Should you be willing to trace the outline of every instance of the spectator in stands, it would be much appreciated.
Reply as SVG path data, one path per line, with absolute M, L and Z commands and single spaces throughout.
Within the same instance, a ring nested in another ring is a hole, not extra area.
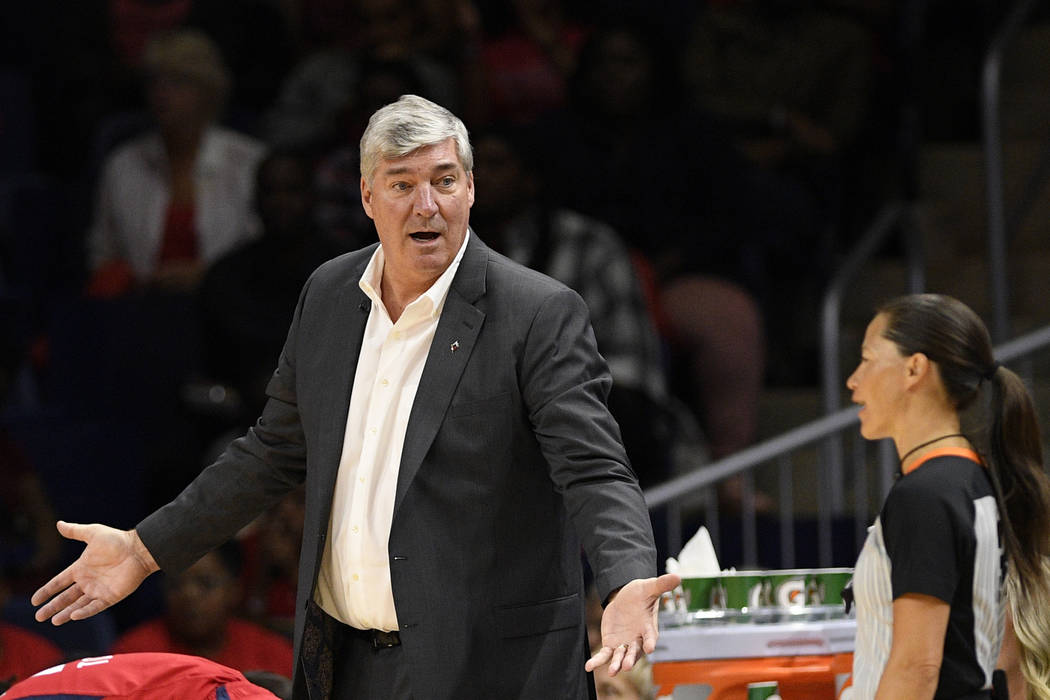
M 780 0 L 776 2 L 738 0 L 726 3 L 710 3 L 696 15 L 684 56 L 684 70 L 689 96 L 695 107 L 705 110 L 735 135 L 747 156 L 768 168 L 821 168 L 817 159 L 838 157 L 859 134 L 868 106 L 868 91 L 871 83 L 873 50 L 870 35 L 861 25 L 840 14 L 822 10 L 811 0 Z
M 611 223 L 632 249 L 642 254 L 652 280 L 650 288 L 658 325 L 675 358 L 672 387 L 700 416 L 713 458 L 722 457 L 750 444 L 757 430 L 757 408 L 764 367 L 763 317 L 755 298 L 742 284 L 760 287 L 765 243 L 755 214 L 762 209 L 761 193 L 750 184 L 748 167 L 699 116 L 680 107 L 672 60 L 664 56 L 659 35 L 648 32 L 641 21 L 635 26 L 619 23 L 595 29 L 583 47 L 571 97 L 571 109 L 541 122 L 542 142 L 559 145 L 543 153 L 546 180 L 568 184 L 551 193 L 559 204 Z
M 245 555 L 244 573 L 242 577 L 245 593 L 244 610 L 248 618 L 290 638 L 293 636 L 298 567 L 305 515 L 304 488 L 300 487 L 290 493 L 258 519 L 241 540 Z
M 54 531 L 55 512 L 43 482 L 23 448 L 4 426 L 0 424 L 0 572 L 11 592 L 26 596 L 37 586 L 45 573 L 57 565 L 62 549 L 61 541 Z M 0 339 L 0 410 L 4 407 L 24 358 L 20 341 L 11 333 Z
M 230 542 L 209 553 L 184 572 L 167 578 L 165 588 L 166 613 L 163 617 L 142 624 L 130 630 L 117 640 L 112 651 L 116 654 L 151 651 L 199 655 L 240 671 L 266 670 L 290 677 L 292 673 L 292 645 L 286 638 L 255 624 L 235 617 L 234 613 L 240 603 L 242 593 L 239 578 L 241 563 L 241 551 L 237 542 Z
M 263 118 L 264 138 L 274 147 L 329 151 L 337 143 L 344 142 L 346 132 L 362 132 L 364 124 L 357 126 L 346 124 L 351 115 L 371 115 L 355 102 L 361 92 L 359 84 L 366 74 L 366 63 L 398 61 L 407 65 L 420 85 L 420 94 L 454 111 L 459 108 L 460 90 L 457 72 L 430 52 L 419 48 L 425 43 L 419 39 L 427 33 L 422 6 L 417 3 L 399 3 L 395 0 L 353 0 L 343 11 L 356 19 L 346 27 L 347 34 L 329 37 L 331 43 L 306 55 L 292 70 L 282 86 L 276 102 Z
M 251 133 L 256 133 L 257 121 L 276 98 L 281 82 L 297 60 L 298 48 L 295 35 L 297 28 L 293 23 L 294 3 L 269 0 L 193 0 L 185 21 L 185 26 L 203 31 L 215 42 L 227 64 L 232 76 L 227 115 L 231 123 Z
M 483 233 L 489 245 L 517 262 L 547 274 L 579 292 L 588 307 L 599 351 L 609 364 L 614 382 L 609 405 L 621 428 L 631 462 L 643 487 L 669 477 L 668 405 L 662 351 L 629 250 L 610 225 L 568 209 L 548 206 L 540 189 L 536 147 L 522 128 L 498 126 L 480 131 L 474 138 L 477 185 L 485 195 L 477 199 L 472 211 L 472 223 Z
M 738 0 L 703 3 L 690 28 L 682 56 L 685 91 L 691 107 L 708 115 L 753 168 L 771 213 L 779 215 L 787 249 L 781 263 L 766 265 L 764 275 L 768 281 L 763 299 L 772 345 L 779 350 L 771 358 L 771 375 L 779 384 L 805 383 L 815 376 L 816 311 L 836 257 L 852 232 L 843 229 L 856 214 L 843 208 L 848 192 L 859 187 L 854 175 L 863 128 L 871 122 L 874 47 L 869 29 L 840 10 L 836 12 L 813 0 Z M 858 194 L 857 210 L 871 204 Z
M 141 66 L 150 39 L 154 36 L 175 30 L 184 23 L 194 4 L 193 0 L 117 0 L 107 3 L 107 17 L 111 42 L 114 50 L 124 65 L 130 68 L 137 68 Z
M 255 140 L 217 125 L 230 85 L 230 78 L 216 46 L 202 33 L 192 30 L 178 30 L 151 38 L 142 61 L 148 82 L 148 102 L 156 127 L 119 148 L 107 160 L 102 173 L 92 228 L 89 234 L 90 293 L 97 296 L 117 296 L 136 286 L 154 286 L 179 293 L 194 289 L 207 265 L 254 233 L 248 222 L 255 169 L 263 154 L 263 146 Z
M 43 573 L 55 566 L 61 553 L 61 541 L 54 536 L 55 513 L 42 481 L 23 450 L 4 428 L 0 426 L 0 568 L 6 569 L 8 581 L 20 594 L 27 595 L 38 585 Z
M 477 3 L 479 21 L 466 41 L 471 50 L 467 66 L 476 72 L 477 80 L 465 86 L 466 108 L 472 122 L 479 124 L 498 122 L 531 124 L 541 115 L 565 107 L 569 80 L 575 69 L 580 47 L 586 35 L 586 27 L 574 19 L 562 0 L 516 0 L 508 3 Z
M 261 226 L 261 235 L 226 254 L 207 271 L 199 290 L 202 335 L 210 378 L 232 385 L 243 401 L 243 420 L 250 420 L 259 414 L 265 401 L 264 388 L 276 365 L 299 294 L 309 274 L 322 263 L 343 251 L 320 235 L 314 223 L 315 200 L 311 160 L 301 153 L 274 151 L 261 160 L 255 175 L 255 207 Z
M 165 653 L 136 653 L 86 658 L 54 667 L 16 684 L 3 695 L 4 699 L 47 700 L 68 700 L 72 698 L 90 698 L 94 700 L 155 700 L 161 697 L 182 700 L 262 700 L 270 699 L 291 700 L 291 679 L 267 672 L 241 672 L 205 659 L 188 655 Z M 0 694 L 6 688 L 0 682 Z
M 374 226 L 361 207 L 359 191 L 360 170 L 359 157 L 359 142 L 368 119 L 377 109 L 398 99 L 403 94 L 422 94 L 423 86 L 411 64 L 404 59 L 388 60 L 366 60 L 361 63 L 361 80 L 357 83 L 355 96 L 338 142 L 321 154 L 316 167 L 315 178 L 317 193 L 317 224 L 325 236 L 346 250 L 354 250 L 376 240 Z
M 35 673 L 60 662 L 63 657 L 62 651 L 44 637 L 15 625 L 0 621 L 0 692 L 4 683 L 9 683 L 26 678 Z M 0 570 L 0 610 L 2 610 L 8 598 L 8 589 L 2 570 Z

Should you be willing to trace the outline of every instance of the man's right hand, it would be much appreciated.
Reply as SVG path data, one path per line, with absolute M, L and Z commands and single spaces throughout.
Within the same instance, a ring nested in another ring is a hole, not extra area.
M 86 619 L 118 602 L 134 591 L 148 575 L 160 569 L 134 530 L 124 531 L 98 524 L 77 524 L 58 521 L 58 531 L 66 538 L 83 541 L 87 545 L 78 559 L 34 593 L 30 602 L 38 606 L 46 602 L 35 614 L 36 619 L 42 622 L 50 618 L 56 626 L 71 620 Z

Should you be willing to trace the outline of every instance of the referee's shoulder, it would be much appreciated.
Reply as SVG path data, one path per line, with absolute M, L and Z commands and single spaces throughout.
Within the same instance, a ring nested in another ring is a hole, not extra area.
M 893 491 L 898 501 L 905 500 L 912 503 L 931 503 L 952 501 L 970 492 L 976 474 L 982 469 L 980 465 L 966 458 L 954 456 L 941 456 L 932 459 L 898 480 L 894 485 Z

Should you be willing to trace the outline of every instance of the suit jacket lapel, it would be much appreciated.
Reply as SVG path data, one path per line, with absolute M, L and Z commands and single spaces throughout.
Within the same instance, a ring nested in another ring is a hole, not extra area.
M 446 299 L 429 352 L 410 415 L 404 442 L 398 477 L 394 507 L 394 518 L 441 424 L 466 364 L 470 357 L 485 317 L 484 312 L 473 304 L 484 294 L 488 249 L 472 231 L 465 251 Z
M 322 409 L 326 424 L 320 432 L 322 438 L 320 454 L 316 462 L 320 472 L 319 480 L 322 488 L 333 491 L 342 452 L 351 392 L 362 344 L 364 332 L 371 308 L 371 300 L 360 288 L 358 282 L 371 255 L 367 255 L 361 264 L 356 267 L 340 292 L 334 308 L 333 316 L 325 346 L 332 349 L 326 356 L 325 376 L 329 377 L 334 390 L 326 393 L 327 403 Z M 329 512 L 324 512 L 321 522 L 327 526 Z

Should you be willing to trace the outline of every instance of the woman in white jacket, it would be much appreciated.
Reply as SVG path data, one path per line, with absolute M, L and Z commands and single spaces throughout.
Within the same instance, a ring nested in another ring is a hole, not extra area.
M 119 148 L 106 160 L 99 185 L 94 220 L 88 241 L 92 279 L 88 288 L 97 296 L 115 296 L 133 286 L 153 285 L 176 291 L 194 289 L 207 265 L 256 233 L 251 221 L 254 174 L 265 147 L 254 139 L 217 125 L 230 85 L 230 76 L 214 43 L 200 31 L 181 29 L 152 38 L 146 49 L 143 64 L 147 80 L 147 97 L 155 127 Z

